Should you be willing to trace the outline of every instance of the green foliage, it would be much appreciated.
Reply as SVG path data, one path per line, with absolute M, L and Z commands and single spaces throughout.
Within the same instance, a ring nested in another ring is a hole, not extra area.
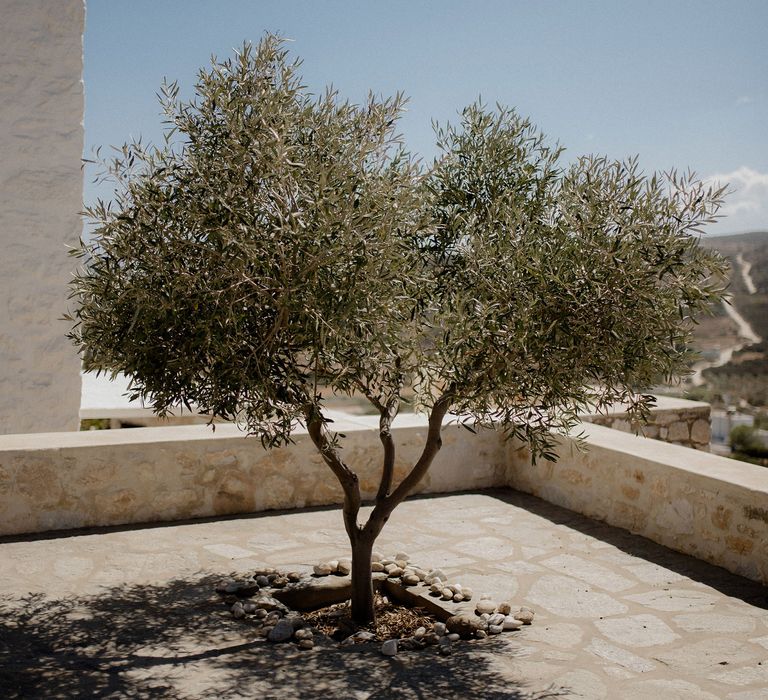
M 723 399 L 721 395 L 710 387 L 705 384 L 702 385 L 689 387 L 684 391 L 683 398 L 693 401 L 699 401 L 714 404 L 719 404 L 723 403 Z
M 730 444 L 733 451 L 756 459 L 763 459 L 768 458 L 768 448 L 757 435 L 756 428 L 752 426 L 740 425 L 732 429 L 730 435 Z
M 560 150 L 511 109 L 469 105 L 457 125 L 435 127 L 442 155 L 426 170 L 410 157 L 395 134 L 404 99 L 370 97 L 362 107 L 343 102 L 332 90 L 315 97 L 306 91 L 280 40 L 268 35 L 255 50 L 247 43 L 236 56 L 200 72 L 193 101 L 181 102 L 176 84 L 164 85 L 162 96 L 169 132 L 164 146 L 126 145 L 107 167 L 119 189 L 113 209 L 100 202 L 85 211 L 96 224 L 95 238 L 77 251 L 84 266 L 73 282 L 73 337 L 89 370 L 127 373 L 133 391 L 161 414 L 181 403 L 241 424 L 270 447 L 288 441 L 295 425 L 322 414 L 321 385 L 333 393 L 363 393 L 382 415 L 395 413 L 405 388 L 417 407 L 429 409 L 440 396 L 469 423 L 494 424 L 530 442 L 534 452 L 552 458 L 552 431 L 573 428 L 578 412 L 625 400 L 641 418 L 651 404 L 648 388 L 685 370 L 693 317 L 721 297 L 722 260 L 697 244 L 702 226 L 714 219 L 723 195 L 688 176 L 643 176 L 634 160 L 622 163 L 586 156 L 567 168 L 559 163 Z
M 403 105 L 402 96 L 353 107 L 330 91 L 315 99 L 306 93 L 280 41 L 267 37 L 255 51 L 247 44 L 236 57 L 199 73 L 195 101 L 181 103 L 176 84 L 163 87 L 164 112 L 177 145 L 148 150 L 138 143 L 127 146 L 108 168 L 120 187 L 114 211 L 99 203 L 85 212 L 98 224 L 95 243 L 81 246 L 86 269 L 74 282 L 77 324 L 72 335 L 84 353 L 87 369 L 123 371 L 132 379 L 131 389 L 162 414 L 174 405 L 195 403 L 202 412 L 240 422 L 271 446 L 286 441 L 293 426 L 317 400 L 314 389 L 319 382 L 339 391 L 351 391 L 358 382 L 396 373 L 397 355 L 402 353 L 402 328 L 412 315 L 418 278 L 412 237 L 418 208 L 413 182 L 416 167 L 398 145 L 393 129 Z
M 97 430 L 106 430 L 110 429 L 110 423 L 109 419 L 84 419 L 80 421 L 80 431 Z
M 587 156 L 563 171 L 556 163 L 561 149 L 551 148 L 529 122 L 506 108 L 491 113 L 478 103 L 463 110 L 461 125 L 436 130 L 443 155 L 425 181 L 438 231 L 433 248 L 441 262 L 434 294 L 438 300 L 440 325 L 447 331 L 434 348 L 432 371 L 457 385 L 456 408 L 486 422 L 501 424 L 546 451 L 550 429 L 569 429 L 587 407 L 597 411 L 616 401 L 626 401 L 640 417 L 652 402 L 643 390 L 686 369 L 692 315 L 704 310 L 722 292 L 722 260 L 699 247 L 696 235 L 717 209 L 721 195 L 689 177 L 643 177 L 634 159 L 624 164 Z

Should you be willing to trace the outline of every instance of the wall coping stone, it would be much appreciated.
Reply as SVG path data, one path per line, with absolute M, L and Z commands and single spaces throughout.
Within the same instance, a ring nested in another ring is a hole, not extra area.
M 760 466 L 658 440 L 643 437 L 591 423 L 582 423 L 581 428 L 585 431 L 587 445 L 621 452 L 660 465 L 687 473 L 694 477 L 699 477 L 724 482 L 757 492 L 765 493 L 768 500 L 768 469 Z
M 651 409 L 651 413 L 663 411 L 708 411 L 712 408 L 709 403 L 655 394 L 656 402 L 655 406 Z M 585 417 L 610 416 L 616 416 L 625 414 L 628 408 L 627 404 L 618 403 L 613 405 L 605 412 L 597 413 L 597 412 L 585 414 Z

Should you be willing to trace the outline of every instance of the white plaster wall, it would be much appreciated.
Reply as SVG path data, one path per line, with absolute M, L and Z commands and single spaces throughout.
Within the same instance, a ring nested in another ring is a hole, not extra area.
M 67 286 L 73 265 L 66 248 L 77 243 L 81 230 L 82 186 L 83 111 L 82 48 L 85 9 L 83 0 L 0 0 L 0 434 L 77 430 L 80 395 L 79 359 L 65 335 L 68 325 L 60 319 L 67 306 Z

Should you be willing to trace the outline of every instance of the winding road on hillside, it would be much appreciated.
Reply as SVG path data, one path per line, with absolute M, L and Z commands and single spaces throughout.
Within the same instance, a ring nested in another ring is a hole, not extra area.
M 750 272 L 753 264 L 745 261 L 741 252 L 736 257 L 736 261 L 739 265 L 742 278 L 749 294 L 755 294 L 757 290 L 755 285 L 751 277 Z
M 722 366 L 731 361 L 733 354 L 749 345 L 761 342 L 761 338 L 755 332 L 747 320 L 741 315 L 733 304 L 724 301 L 723 306 L 727 314 L 737 325 L 740 342 L 719 350 L 717 357 L 712 360 L 698 362 L 693 367 L 693 373 L 690 378 L 691 384 L 696 387 L 703 383 L 703 371 L 709 368 Z M 735 259 L 746 287 L 750 295 L 756 293 L 756 288 L 750 274 L 751 264 L 746 262 L 740 252 Z

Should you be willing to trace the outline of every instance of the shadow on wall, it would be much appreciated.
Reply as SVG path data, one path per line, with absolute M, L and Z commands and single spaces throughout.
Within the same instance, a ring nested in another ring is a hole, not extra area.
M 348 649 L 323 641 L 312 652 L 301 651 L 291 644 L 271 645 L 248 633 L 248 625 L 232 619 L 211 589 L 216 576 L 191 580 L 175 580 L 164 586 L 143 585 L 110 589 L 100 596 L 49 600 L 40 595 L 0 600 L 0 696 L 4 698 L 148 697 L 154 698 L 243 697 L 274 698 L 468 698 L 537 700 L 568 694 L 564 688 L 532 693 L 508 678 L 515 656 L 515 644 L 495 638 L 459 645 L 451 657 L 438 656 L 433 649 L 404 653 L 392 659 L 381 657 L 376 646 Z

